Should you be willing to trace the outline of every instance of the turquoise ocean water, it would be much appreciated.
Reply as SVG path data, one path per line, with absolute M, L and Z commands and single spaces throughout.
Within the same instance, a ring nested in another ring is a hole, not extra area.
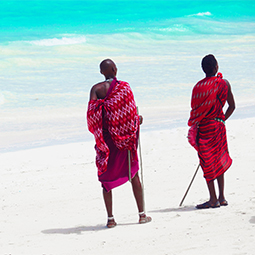
M 230 81 L 237 103 L 236 117 L 245 117 L 254 116 L 255 74 L 255 1 L 233 1 L 225 0 L 205 1 L 175 0 L 164 1 L 88 0 L 80 1 L 32 0 L 24 1 L 0 1 L 0 105 L 1 109 L 0 144 L 1 151 L 59 143 L 85 140 L 91 138 L 86 128 L 85 115 L 90 87 L 103 79 L 98 70 L 99 63 L 105 58 L 112 58 L 118 66 L 118 78 L 129 82 L 132 88 L 141 113 L 145 116 L 144 130 L 159 128 L 170 128 L 186 124 L 189 113 L 190 96 L 193 85 L 204 76 L 199 65 L 203 56 L 210 53 L 214 54 L 219 62 L 221 73 Z

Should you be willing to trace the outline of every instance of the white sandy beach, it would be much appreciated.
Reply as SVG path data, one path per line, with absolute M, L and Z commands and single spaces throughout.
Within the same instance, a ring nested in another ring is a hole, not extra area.
M 0 255 L 187 255 L 255 255 L 255 155 L 254 151 L 255 137 L 255 57 L 255 1 L 246 0 L 238 1 L 187 1 L 168 0 L 132 1 L 88 0 L 84 1 L 60 0 L 43 1 L 33 0 L 1 1 L 0 8 L 0 173 Z M 94 137 L 88 130 L 85 118 L 91 87 L 104 79 L 98 65 L 106 58 L 111 58 L 116 64 L 118 69 L 117 78 L 130 84 L 144 122 L 141 128 L 141 139 L 146 213 L 152 217 L 152 222 L 142 225 L 138 224 L 138 213 L 130 182 L 113 190 L 114 214 L 117 225 L 114 229 L 106 229 L 107 216 L 103 199 L 101 184 L 98 180 L 95 162 Z M 205 76 L 200 62 L 206 54 L 213 54 L 218 61 L 219 70 L 230 83 L 236 101 L 236 110 L 226 123 L 229 151 L 234 162 L 225 175 L 225 192 L 228 206 L 215 209 L 197 210 L 196 205 L 207 201 L 209 197 L 206 182 L 200 169 L 182 206 L 179 205 L 199 163 L 196 151 L 189 144 L 187 138 L 191 94 L 195 84 Z
M 142 148 L 146 207 L 147 214 L 154 218 L 150 224 L 138 225 L 138 213 L 129 182 L 114 190 L 114 215 L 118 225 L 113 229 L 106 229 L 106 214 L 101 192 L 100 184 L 97 179 L 97 172 L 94 162 L 94 142 L 88 142 L 54 146 L 4 153 L 0 154 L 1 170 L 1 181 L 0 190 L 1 206 L 0 229 L 0 254 L 23 255 L 36 255 L 105 254 L 222 254 L 254 254 L 255 218 L 255 188 L 254 184 L 255 170 L 254 144 L 255 138 L 255 118 L 227 120 L 227 131 L 230 154 L 233 159 L 233 164 L 226 174 L 226 197 L 230 206 L 215 209 L 197 210 L 195 205 L 208 199 L 207 188 L 200 169 L 182 207 L 179 204 L 198 165 L 198 159 L 195 151 L 188 143 L 186 137 L 188 127 L 169 130 L 142 132 L 141 137 Z

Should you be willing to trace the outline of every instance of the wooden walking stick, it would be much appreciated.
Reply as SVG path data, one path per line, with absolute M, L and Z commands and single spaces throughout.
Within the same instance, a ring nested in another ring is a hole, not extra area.
M 131 182 L 132 181 L 131 172 L 131 154 L 129 149 L 128 152 L 128 159 L 129 173 L 129 181 Z
M 142 159 L 141 145 L 140 138 L 140 133 L 139 136 L 138 143 L 139 149 L 139 153 L 140 163 L 141 175 L 141 179 L 142 193 L 143 203 L 144 213 L 145 211 L 145 206 L 144 191 L 144 185 L 143 174 Z
M 143 202 L 143 206 L 145 212 L 145 206 L 144 191 L 144 186 L 143 173 L 142 158 L 141 144 L 140 137 L 140 132 L 139 134 L 138 140 L 139 152 L 140 163 L 141 177 L 142 192 Z M 139 114 L 139 111 L 137 106 L 137 114 Z M 140 123 L 139 124 L 140 126 Z
M 144 193 L 144 186 L 143 175 L 142 158 L 141 146 L 140 137 L 140 133 L 138 138 L 139 154 L 140 161 L 141 177 L 141 182 L 142 190 L 143 204 L 144 212 L 145 210 Z M 129 150 L 128 151 L 128 157 L 129 173 L 129 179 L 130 183 L 132 181 L 131 174 L 131 154 Z M 139 115 L 138 106 L 137 108 L 137 112 Z
M 142 159 L 141 145 L 140 138 L 140 133 L 139 136 L 138 140 L 139 152 L 140 164 L 141 174 L 141 178 L 142 188 L 144 183 L 143 180 L 143 174 Z
M 199 164 L 196 170 L 190 183 L 185 194 L 184 195 L 183 200 L 182 198 L 181 202 L 179 206 L 182 206 L 182 204 L 191 186 L 198 171 L 200 164 Z

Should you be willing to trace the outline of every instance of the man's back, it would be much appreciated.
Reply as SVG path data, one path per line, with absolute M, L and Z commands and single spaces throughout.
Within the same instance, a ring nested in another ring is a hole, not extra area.
M 104 99 L 106 96 L 110 86 L 110 82 L 108 81 L 103 81 L 105 82 L 101 82 L 93 86 L 91 90 L 90 96 L 90 100 Z

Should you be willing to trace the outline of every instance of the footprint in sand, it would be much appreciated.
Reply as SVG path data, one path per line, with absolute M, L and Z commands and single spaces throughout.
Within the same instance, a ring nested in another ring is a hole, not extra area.
M 249 222 L 253 224 L 255 224 L 255 216 L 252 216 Z

